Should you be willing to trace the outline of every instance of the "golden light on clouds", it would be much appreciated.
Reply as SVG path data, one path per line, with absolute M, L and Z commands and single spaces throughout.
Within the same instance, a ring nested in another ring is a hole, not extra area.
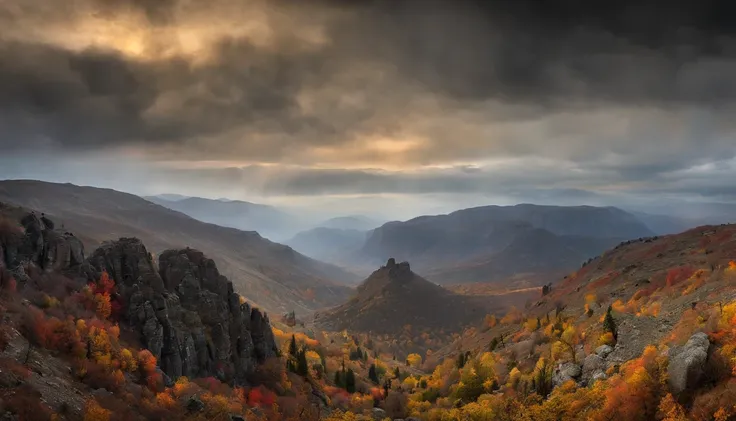
M 195 62 L 204 62 L 213 58 L 211 52 L 217 43 L 227 40 L 246 40 L 261 49 L 283 49 L 318 48 L 329 41 L 324 30 L 324 20 L 330 18 L 330 13 L 319 19 L 301 19 L 298 14 L 285 14 L 268 7 L 268 1 L 258 0 L 200 2 L 196 1 L 180 1 L 172 11 L 171 22 L 153 24 L 139 8 L 121 7 L 112 11 L 103 9 L 93 1 L 79 1 L 70 6 L 68 18 L 58 21 L 43 21 L 44 9 L 50 14 L 55 11 L 52 2 L 46 3 L 34 0 L 28 0 L 27 9 L 39 9 L 34 13 L 30 13 L 23 7 L 10 13 L 19 17 L 12 27 L 5 29 L 2 38 L 39 42 L 75 51 L 80 51 L 91 48 L 114 50 L 128 57 L 140 60 L 155 60 L 181 56 Z M 291 42 L 285 43 L 285 34 Z M 35 19 L 21 18 L 32 15 Z

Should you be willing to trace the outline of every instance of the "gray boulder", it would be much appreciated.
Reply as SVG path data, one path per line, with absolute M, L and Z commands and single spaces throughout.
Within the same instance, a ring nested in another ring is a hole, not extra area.
M 591 354 L 586 357 L 583 363 L 582 370 L 582 379 L 585 384 L 589 383 L 593 378 L 596 375 L 600 376 L 600 373 L 605 373 L 606 366 L 606 362 L 599 356 L 595 354 Z
M 372 415 L 373 419 L 377 421 L 381 421 L 385 418 L 387 417 L 386 411 L 380 408 L 373 408 L 372 411 Z
M 582 375 L 582 370 L 580 366 L 576 364 L 571 362 L 566 362 L 568 363 L 561 364 L 555 371 L 552 378 L 552 382 L 555 387 L 560 386 L 570 380 L 575 380 Z
M 708 356 L 708 352 L 710 345 L 709 337 L 704 333 L 700 332 L 693 335 L 684 346 L 670 348 L 669 353 L 668 378 L 671 391 L 675 394 L 680 394 L 686 389 L 695 387 L 701 379 Z
M 605 359 L 608 355 L 612 353 L 614 349 L 611 346 L 607 345 L 602 345 L 595 349 L 595 354 L 599 356 L 600 358 L 604 358 Z

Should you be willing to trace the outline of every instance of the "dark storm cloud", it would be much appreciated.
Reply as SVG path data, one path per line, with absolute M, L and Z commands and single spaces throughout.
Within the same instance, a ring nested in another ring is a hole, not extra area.
M 593 202 L 608 194 L 678 194 L 728 200 L 734 190 L 722 181 L 736 175 L 731 159 L 736 155 L 736 4 L 726 1 L 694 2 L 658 7 L 655 2 L 558 0 L 456 1 L 418 0 L 397 1 L 193 0 L 92 0 L 75 2 L 75 9 L 40 0 L 10 0 L 0 5 L 0 145 L 5 154 L 35 151 L 101 152 L 123 145 L 161 160 L 225 160 L 298 164 L 204 170 L 147 168 L 146 177 L 214 190 L 237 181 L 247 190 L 265 195 L 414 194 L 502 194 L 525 201 L 562 199 L 572 202 Z M 111 32 L 115 37 L 80 47 L 77 27 L 127 24 L 132 21 L 131 36 L 144 35 L 138 54 L 125 50 L 126 31 Z M 321 159 L 333 166 L 407 164 L 415 169 L 425 164 L 473 162 L 442 170 L 385 171 L 307 168 Z M 405 150 L 371 149 L 370 139 L 417 140 Z M 193 40 L 179 36 L 199 31 L 211 35 L 196 53 L 188 50 Z M 267 34 L 239 31 L 251 24 L 268 28 Z M 688 173 L 686 169 L 706 164 L 702 172 Z M 493 159 L 512 163 L 494 167 Z
M 144 61 L 107 49 L 78 51 L 0 37 L 0 101 L 4 146 L 22 147 L 35 142 L 57 142 L 69 148 L 130 142 L 184 143 L 203 136 L 216 137 L 207 147 L 213 152 L 227 153 L 234 145 L 256 158 L 276 159 L 287 154 L 291 144 L 339 144 L 359 135 L 399 133 L 411 120 L 405 113 L 417 98 L 433 97 L 444 107 L 462 108 L 470 103 L 492 100 L 507 104 L 522 104 L 536 110 L 531 116 L 562 109 L 584 110 L 604 106 L 714 107 L 732 104 L 736 96 L 736 46 L 732 21 L 734 6 L 729 2 L 692 2 L 682 6 L 660 8 L 632 1 L 606 2 L 552 1 L 446 2 L 419 1 L 267 2 L 263 6 L 288 14 L 310 18 L 325 10 L 338 10 L 339 18 L 322 20 L 328 43 L 311 49 L 293 47 L 305 42 L 281 26 L 277 46 L 264 47 L 236 35 L 215 41 L 209 52 L 213 59 L 204 66 L 194 66 L 186 55 Z M 127 10 L 140 10 L 151 25 L 178 25 L 177 12 L 184 2 L 143 0 L 94 0 L 102 17 L 113 21 Z M 305 110 L 298 96 L 312 89 L 315 110 Z M 340 97 L 358 93 L 361 100 L 346 105 Z M 66 9 L 45 10 L 61 20 Z M 155 113 L 158 101 L 169 100 L 167 107 Z M 262 143 L 248 137 L 275 135 Z M 213 8 L 234 3 L 215 0 Z M 441 153 L 430 145 L 429 156 Z M 375 72 L 359 71 L 374 66 Z

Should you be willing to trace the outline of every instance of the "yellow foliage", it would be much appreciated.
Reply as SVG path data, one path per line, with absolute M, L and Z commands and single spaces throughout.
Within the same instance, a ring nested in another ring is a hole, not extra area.
M 587 304 L 591 304 L 595 303 L 596 299 L 596 295 L 592 293 L 585 295 L 585 301 Z
M 121 369 L 127 372 L 132 373 L 136 372 L 138 369 L 138 361 L 130 350 L 126 348 L 123 348 L 120 353 L 120 363 Z
M 421 355 L 414 353 L 412 353 L 407 356 L 407 360 L 410 366 L 414 367 L 418 367 L 422 364 L 422 359 Z
M 498 322 L 496 316 L 494 315 L 486 315 L 484 320 L 485 324 L 487 327 L 492 328 L 496 326 Z
M 597 344 L 598 346 L 605 345 L 610 345 L 612 346 L 615 342 L 614 335 L 610 332 L 604 332 L 599 338 Z
M 402 386 L 411 390 L 412 389 L 416 388 L 418 382 L 417 381 L 414 377 L 410 376 L 409 376 L 402 382 Z
M 316 351 L 310 350 L 306 352 L 306 357 L 308 361 L 313 363 L 322 361 L 320 356 Z

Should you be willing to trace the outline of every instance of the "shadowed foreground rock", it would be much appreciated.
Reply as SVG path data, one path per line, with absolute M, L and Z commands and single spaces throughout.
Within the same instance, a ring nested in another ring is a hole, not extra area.
M 105 243 L 89 257 L 88 278 L 95 279 L 105 270 L 115 281 L 125 307 L 124 317 L 139 333 L 144 346 L 156 356 L 164 373 L 174 380 L 180 376 L 197 377 L 214 376 L 224 381 L 243 381 L 247 373 L 251 372 L 259 362 L 276 355 L 278 351 L 267 315 L 241 301 L 239 295 L 234 292 L 232 283 L 219 272 L 213 260 L 205 257 L 203 253 L 193 249 L 169 250 L 161 253 L 157 272 L 152 257 L 139 239 L 122 237 L 119 241 Z
M 29 213 L 19 221 L 23 229 L 16 233 L 3 235 L 0 239 L 0 267 L 6 266 L 20 282 L 24 282 L 29 278 L 24 269 L 28 264 L 32 264 L 46 272 L 55 271 L 74 275 L 84 262 L 84 247 L 81 241 L 72 234 L 58 229 L 54 229 L 54 223 L 48 218 L 44 216 L 39 218 L 35 213 Z

